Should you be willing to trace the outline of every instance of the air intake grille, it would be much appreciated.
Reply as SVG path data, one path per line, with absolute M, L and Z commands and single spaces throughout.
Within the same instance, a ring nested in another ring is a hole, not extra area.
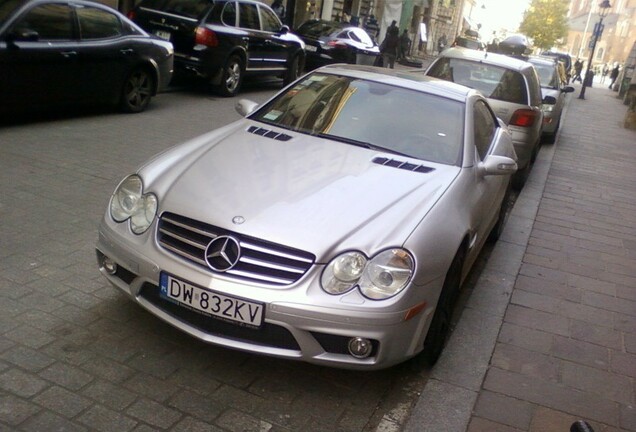
M 282 141 L 288 141 L 292 139 L 292 136 L 266 129 L 254 126 L 250 126 L 248 129 L 248 132 L 258 135 L 277 140 Z
M 157 236 L 159 244 L 165 249 L 181 257 L 199 265 L 212 272 L 217 273 L 208 266 L 205 259 L 205 251 L 211 240 L 222 235 L 231 236 L 239 242 L 241 251 L 238 263 L 232 268 L 222 273 L 226 276 L 265 284 L 282 286 L 294 283 L 306 273 L 315 261 L 315 255 L 306 252 L 243 235 L 171 213 L 164 213 L 160 218 Z
M 428 173 L 435 170 L 433 168 L 402 161 L 387 158 L 383 157 L 377 157 L 373 159 L 374 163 L 386 166 L 422 173 Z

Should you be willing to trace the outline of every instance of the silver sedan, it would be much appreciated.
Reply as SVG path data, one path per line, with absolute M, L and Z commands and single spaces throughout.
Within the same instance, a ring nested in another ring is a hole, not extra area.
M 123 179 L 114 192 L 99 229 L 97 256 L 100 271 L 112 284 L 159 318 L 205 342 L 230 348 L 335 367 L 368 370 L 388 367 L 419 354 L 431 364 L 438 358 L 446 340 L 454 304 L 462 282 L 486 240 L 497 238 L 504 224 L 510 176 L 516 169 L 514 150 L 508 128 L 496 118 L 484 97 L 469 88 L 424 76 L 414 76 L 372 67 L 335 65 L 322 68 L 297 80 L 261 106 L 242 99 L 236 108 L 245 118 L 162 153 Z

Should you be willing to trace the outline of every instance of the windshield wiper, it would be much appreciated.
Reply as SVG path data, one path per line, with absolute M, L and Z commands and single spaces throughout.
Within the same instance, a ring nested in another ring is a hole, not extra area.
M 394 154 L 406 157 L 411 157 L 413 156 L 403 153 L 399 152 L 395 150 L 373 144 L 366 142 L 361 141 L 350 138 L 338 136 L 323 133 L 319 133 L 314 135 L 321 138 L 329 139 L 342 142 L 360 147 Z

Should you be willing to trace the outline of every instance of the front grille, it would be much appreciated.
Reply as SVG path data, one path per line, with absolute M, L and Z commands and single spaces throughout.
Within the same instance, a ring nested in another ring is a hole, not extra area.
M 140 292 L 140 296 L 177 319 L 208 334 L 244 342 L 266 346 L 292 350 L 300 350 L 298 343 L 289 331 L 283 327 L 265 322 L 257 329 L 227 322 L 198 313 L 162 298 L 159 294 L 159 288 L 155 285 L 145 282 Z
M 292 284 L 298 280 L 305 274 L 315 261 L 315 255 L 303 251 L 250 237 L 171 213 L 164 213 L 159 220 L 158 234 L 158 242 L 165 249 L 214 273 L 222 274 L 239 279 L 272 285 L 282 286 Z M 205 252 L 210 241 L 220 235 L 232 236 L 239 241 L 241 252 L 239 262 L 229 270 L 221 273 L 213 270 L 208 266 L 205 260 Z

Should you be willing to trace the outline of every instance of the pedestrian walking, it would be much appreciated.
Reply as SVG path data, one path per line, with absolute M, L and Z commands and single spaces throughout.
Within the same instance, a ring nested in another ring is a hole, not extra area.
M 620 69 L 619 66 L 618 62 L 615 62 L 613 68 L 610 73 L 610 80 L 609 89 L 612 89 L 618 77 Z
M 604 83 L 607 76 L 609 72 L 609 65 L 606 63 L 605 63 L 602 68 L 601 73 L 601 77 L 600 82 L 603 83 Z
M 272 10 L 276 13 L 283 23 L 284 21 L 285 23 L 285 8 L 283 4 L 282 0 L 274 0 L 271 6 Z
M 394 68 L 395 59 L 398 53 L 398 49 L 400 41 L 399 33 L 399 29 L 396 24 L 398 23 L 394 19 L 391 24 L 387 30 L 384 40 L 380 47 L 383 59 L 383 66 L 389 68 Z
M 583 66 L 583 64 L 578 57 L 576 61 L 574 64 L 574 74 L 571 82 L 575 82 L 578 78 L 578 80 L 581 84 L 583 81 L 581 75 L 582 70 Z

